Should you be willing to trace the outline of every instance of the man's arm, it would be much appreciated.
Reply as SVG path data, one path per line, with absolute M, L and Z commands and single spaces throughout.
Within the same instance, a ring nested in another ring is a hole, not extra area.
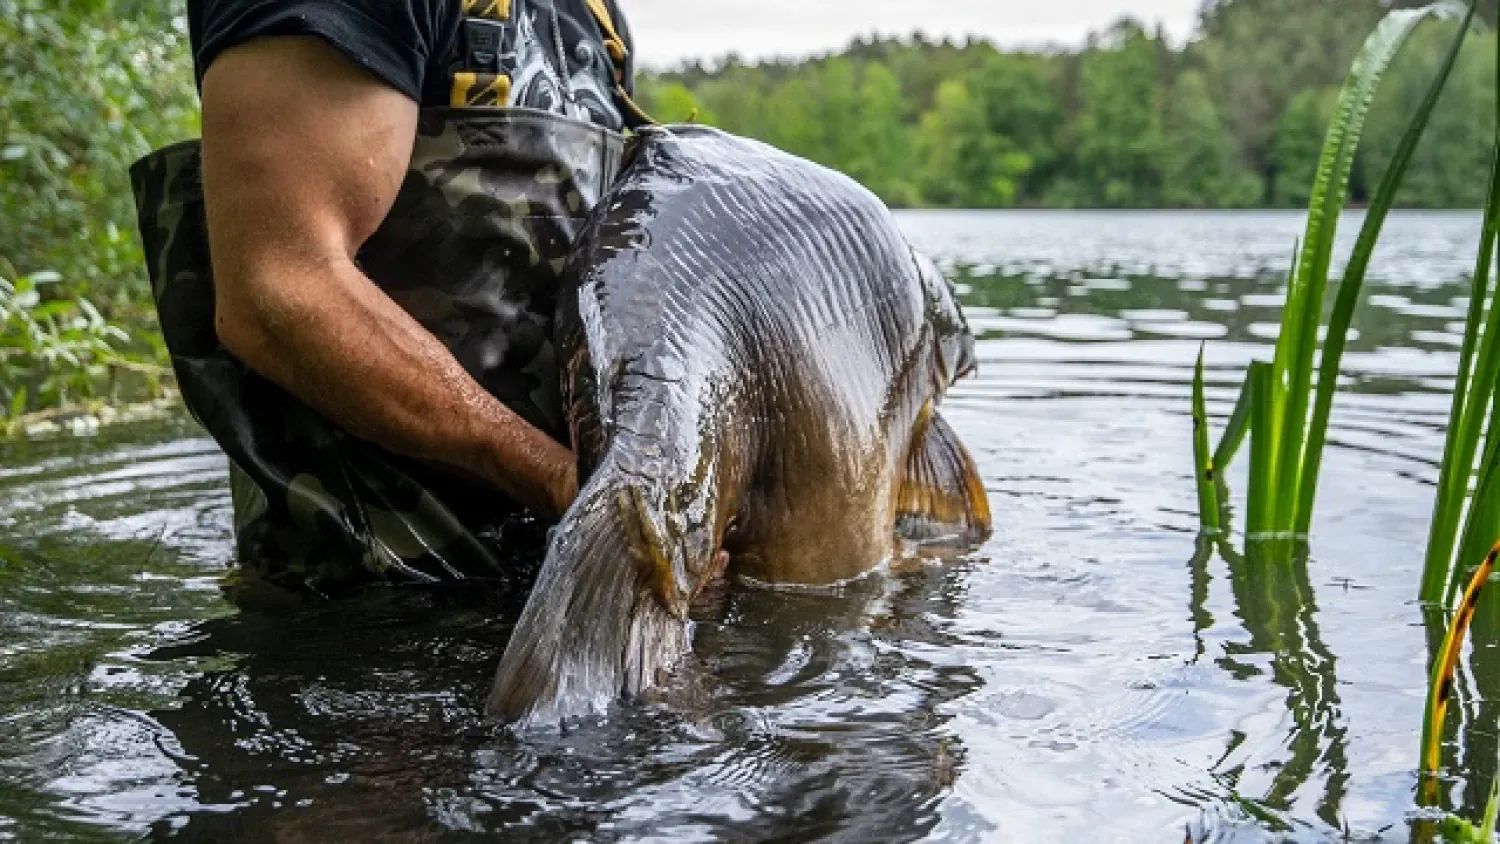
M 363 274 L 353 257 L 386 216 L 404 179 L 416 131 L 418 106 L 400 92 L 376 80 L 316 37 L 258 39 L 221 54 L 203 80 L 203 182 L 217 296 L 217 332 L 222 343 L 245 363 L 348 430 L 394 452 L 452 467 L 487 481 L 542 514 L 558 517 L 577 493 L 574 455 L 512 412 L 474 381 L 444 346 Z

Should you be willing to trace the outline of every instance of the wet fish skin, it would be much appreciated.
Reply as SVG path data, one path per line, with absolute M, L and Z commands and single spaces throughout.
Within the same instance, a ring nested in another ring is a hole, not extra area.
M 500 666 L 488 709 L 505 720 L 550 723 L 607 709 L 619 696 L 647 689 L 685 653 L 691 640 L 688 607 L 714 574 L 719 553 L 727 550 L 735 574 L 767 583 L 831 584 L 863 574 L 891 556 L 898 518 L 913 501 L 944 517 L 938 529 L 968 541 L 989 531 L 989 512 L 966 451 L 935 413 L 950 383 L 974 368 L 973 340 L 951 287 L 932 263 L 911 250 L 880 200 L 845 176 L 753 141 L 694 125 L 650 130 L 636 139 L 620 181 L 596 208 L 564 273 L 558 321 L 564 398 L 585 484 L 559 531 Z M 915 496 L 907 478 L 918 478 L 930 488 Z

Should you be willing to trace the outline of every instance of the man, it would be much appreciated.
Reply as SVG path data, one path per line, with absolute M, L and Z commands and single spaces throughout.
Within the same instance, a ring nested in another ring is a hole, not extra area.
M 188 0 L 189 24 L 202 93 L 203 141 L 156 152 L 133 169 L 143 236 L 161 321 L 185 401 L 230 457 L 240 561 L 256 580 L 329 594 L 376 579 L 418 581 L 505 574 L 505 535 L 520 507 L 548 521 L 559 516 L 576 494 L 577 479 L 560 402 L 550 336 L 555 281 L 579 224 L 619 168 L 623 130 L 644 120 L 631 101 L 630 40 L 618 9 L 602 0 Z

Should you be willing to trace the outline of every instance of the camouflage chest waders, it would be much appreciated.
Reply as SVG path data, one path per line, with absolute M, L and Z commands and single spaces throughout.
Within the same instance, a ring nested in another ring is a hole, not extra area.
M 214 327 L 214 293 L 204 216 L 198 141 L 156 151 L 131 169 L 143 240 L 160 321 L 185 404 L 229 456 L 238 554 L 243 570 L 261 581 L 330 594 L 373 580 L 416 582 L 506 575 L 510 555 L 499 539 L 502 525 L 526 523 L 500 493 L 394 455 L 349 435 L 235 359 L 219 344 Z M 356 256 L 362 271 L 446 345 L 475 380 L 529 422 L 566 443 L 551 335 L 558 275 L 583 220 L 619 170 L 624 141 L 620 134 L 581 120 L 529 108 L 453 107 L 423 109 L 410 168 L 387 220 Z M 494 81 L 461 71 L 454 76 L 454 99 L 470 103 L 469 93 L 496 92 Z M 491 13 L 509 13 L 511 4 L 480 0 Z

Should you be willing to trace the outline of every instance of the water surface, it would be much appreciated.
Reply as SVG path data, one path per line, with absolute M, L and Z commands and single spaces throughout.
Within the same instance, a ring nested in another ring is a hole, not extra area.
M 108 433 L 96 439 L 0 446 L 0 840 L 167 838 L 191 841 L 465 840 L 501 832 L 506 840 L 931 840 L 1182 842 L 1186 828 L 1196 841 L 1406 840 L 1410 835 L 1427 640 L 1414 598 L 1478 228 L 1478 214 L 1398 214 L 1392 219 L 1347 358 L 1308 565 L 1266 570 L 1196 553 L 1187 389 L 1199 343 L 1207 340 L 1211 412 L 1227 415 L 1246 361 L 1271 354 L 1281 283 L 1301 216 L 1279 213 L 932 212 L 901 216 L 912 239 L 954 272 L 978 335 L 982 374 L 958 388 L 945 410 L 981 462 L 998 529 L 980 553 L 869 578 L 834 596 L 738 592 L 721 618 L 698 626 L 694 666 L 670 706 L 630 705 L 604 725 L 524 742 L 486 727 L 478 716 L 488 681 L 519 608 L 519 597 L 491 589 L 377 590 L 353 600 L 235 609 L 218 590 L 232 544 L 223 458 L 186 420 Z M 1494 770 L 1498 648 L 1486 641 L 1465 676 L 1446 801 L 1475 817 Z M 1347 216 L 1345 251 L 1359 220 Z

